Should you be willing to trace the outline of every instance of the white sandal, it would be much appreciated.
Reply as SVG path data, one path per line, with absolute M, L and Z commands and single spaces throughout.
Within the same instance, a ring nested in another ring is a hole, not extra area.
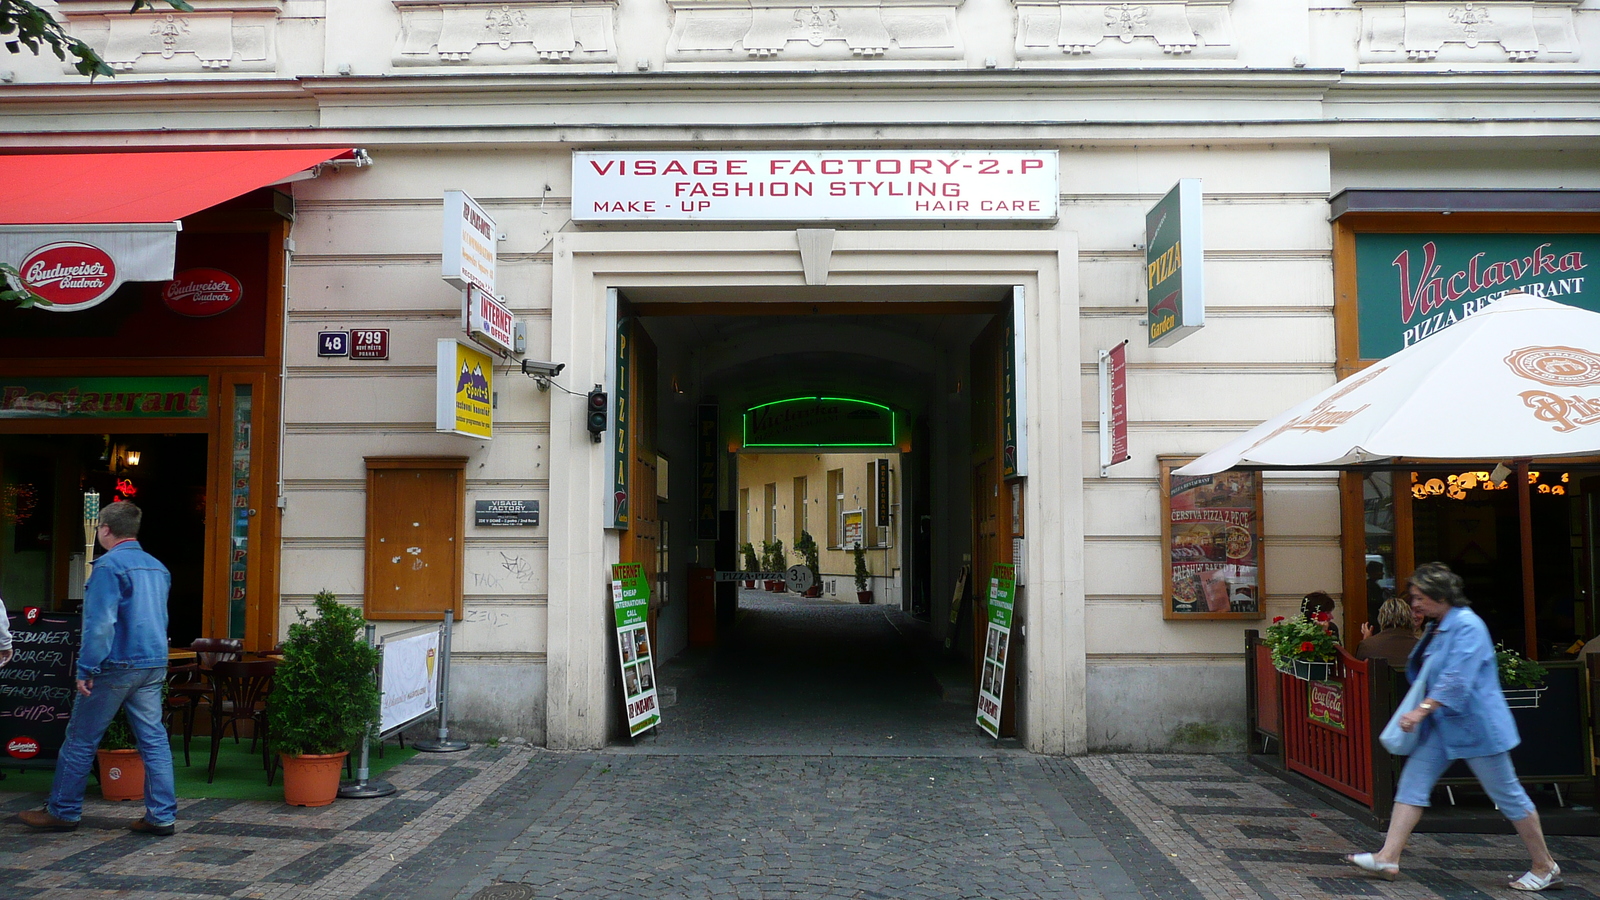
M 1373 853 L 1359 853 L 1345 856 L 1344 861 L 1369 874 L 1391 881 L 1395 880 L 1399 874 L 1399 864 L 1379 862 Z
M 1530 870 L 1516 880 L 1509 882 L 1508 887 L 1515 890 L 1527 892 L 1537 892 L 1549 889 L 1559 889 L 1565 887 L 1558 864 L 1552 866 L 1551 872 L 1544 876 L 1539 876 Z

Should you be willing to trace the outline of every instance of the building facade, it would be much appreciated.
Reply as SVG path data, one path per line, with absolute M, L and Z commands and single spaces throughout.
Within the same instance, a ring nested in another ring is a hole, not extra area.
M 261 339 L 233 348 L 223 317 L 175 349 L 106 325 L 85 354 L 72 348 L 87 326 L 51 319 L 51 344 L 0 334 L 0 377 L 29 396 L 128 373 L 203 380 L 211 404 L 188 419 L 74 418 L 11 403 L 0 418 L 0 478 L 12 487 L 52 483 L 50 540 L 7 538 L 0 573 L 7 602 L 71 603 L 73 493 L 114 487 L 138 435 L 203 434 L 183 450 L 206 484 L 186 486 L 194 566 L 192 634 L 230 629 L 267 646 L 322 589 L 365 606 L 386 630 L 454 609 L 453 718 L 468 733 L 524 735 L 555 748 L 599 747 L 613 732 L 619 707 L 606 661 L 609 563 L 649 559 L 668 587 L 654 617 L 663 659 L 687 645 L 689 571 L 714 566 L 716 528 L 697 505 L 709 482 L 717 511 L 740 511 L 739 414 L 764 402 L 842 392 L 893 407 L 907 422 L 891 542 L 909 549 L 895 599 L 945 630 L 958 577 L 981 581 L 994 561 L 1022 568 L 1015 726 L 1026 747 L 1042 753 L 1240 746 L 1244 739 L 1242 633 L 1320 589 L 1337 599 L 1347 635 L 1368 615 L 1366 564 L 1378 555 L 1388 579 L 1416 560 L 1393 528 L 1363 525 L 1372 486 L 1327 472 L 1264 475 L 1250 538 L 1256 580 L 1202 617 L 1174 571 L 1173 496 L 1163 463 L 1203 452 L 1365 364 L 1366 309 L 1394 268 L 1386 258 L 1360 269 L 1362 233 L 1566 235 L 1578 262 L 1541 280 L 1582 295 L 1586 243 L 1600 228 L 1596 58 L 1600 60 L 1600 0 L 1152 0 L 1142 3 L 1011 0 L 732 4 L 711 0 L 268 0 L 194 0 L 195 12 L 124 13 L 121 2 L 57 0 L 54 11 L 110 61 L 118 77 L 89 83 L 49 58 L 0 58 L 0 152 L 14 155 L 211 151 L 198 167 L 259 149 L 361 149 L 371 165 L 309 164 L 182 215 L 178 270 L 251 267 L 242 289 Z M 466 192 L 493 221 L 497 293 L 526 328 L 526 358 L 564 364 L 551 390 L 523 374 L 517 354 L 490 357 L 492 438 L 438 431 L 439 341 L 462 336 L 462 289 L 441 279 L 442 197 Z M 761 192 L 786 182 L 773 158 L 869 166 L 838 179 L 851 202 L 796 216 L 771 196 L 772 212 L 723 217 L 712 206 L 661 217 L 577 182 L 623 153 L 680 165 L 712 196 L 729 160 L 766 160 Z M 894 161 L 960 152 L 1033 154 L 1051 166 L 1051 209 L 889 211 Z M 1201 181 L 1203 229 L 1205 326 L 1171 345 L 1149 346 L 1147 214 L 1182 178 Z M 1098 354 L 1127 340 L 1128 460 L 1100 467 Z M 323 332 L 385 332 L 385 359 L 319 355 Z M 477 501 L 537 500 L 538 525 L 476 525 Z M 598 385 L 611 395 L 611 438 L 592 440 L 582 395 Z M 1431 299 L 1470 302 L 1504 286 L 1446 276 Z M 82 444 L 83 472 L 39 463 L 63 434 Z M 1240 569 L 1234 547 L 1209 537 L 1183 545 Z M 1430 290 L 1420 243 L 1403 294 Z M 30 323 L 74 313 L 5 310 L 4 326 Z M 627 529 L 618 529 L 618 479 L 628 486 Z

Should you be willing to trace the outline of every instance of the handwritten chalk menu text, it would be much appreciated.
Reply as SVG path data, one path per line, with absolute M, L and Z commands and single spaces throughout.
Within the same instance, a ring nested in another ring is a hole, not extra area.
M 31 625 L 23 613 L 10 613 L 8 622 L 12 633 L 14 656 L 10 664 L 0 668 L 0 768 L 54 768 L 75 697 L 75 661 L 80 642 L 81 616 L 76 613 L 41 613 Z

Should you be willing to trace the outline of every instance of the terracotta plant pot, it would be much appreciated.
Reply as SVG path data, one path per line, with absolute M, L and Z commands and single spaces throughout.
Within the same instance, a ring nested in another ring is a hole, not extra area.
M 873 593 L 870 589 L 866 591 L 857 591 L 858 603 L 865 605 L 873 604 Z
M 347 752 L 333 754 L 291 756 L 286 754 L 280 754 L 283 770 L 283 783 L 286 803 L 297 806 L 316 807 L 330 805 L 337 796 L 341 772 Z
M 812 587 L 806 590 L 803 596 L 810 598 L 816 598 L 821 596 L 821 586 L 814 584 Z
M 757 583 L 753 580 L 747 580 L 742 583 L 746 589 L 754 589 Z
M 142 800 L 144 796 L 145 766 L 137 749 L 108 750 L 102 749 L 97 751 L 102 795 L 104 799 L 114 801 Z

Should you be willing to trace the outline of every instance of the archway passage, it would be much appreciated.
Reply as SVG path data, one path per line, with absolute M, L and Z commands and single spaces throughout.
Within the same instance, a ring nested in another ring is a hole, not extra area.
M 636 351 L 626 365 L 631 406 L 628 445 L 630 528 L 622 537 L 624 561 L 649 561 L 657 587 L 653 617 L 666 704 L 660 742 L 708 747 L 727 742 L 898 747 L 974 743 L 971 590 L 954 592 L 985 533 L 973 519 L 974 497 L 996 495 L 997 485 L 975 489 L 976 468 L 975 434 L 992 439 L 995 427 L 972 427 L 972 417 L 998 408 L 998 397 L 974 403 L 972 363 L 995 359 L 981 344 L 1008 313 L 1010 289 L 968 288 L 964 298 L 925 302 L 678 302 L 631 289 L 619 304 L 621 340 Z M 774 593 L 775 585 L 720 585 L 713 639 L 690 646 L 689 632 L 706 633 L 685 601 L 694 581 L 704 591 L 709 569 L 775 570 L 808 561 L 801 549 L 813 542 L 819 597 Z M 787 431 L 758 424 L 775 408 L 796 416 L 825 411 L 857 421 L 877 414 L 881 427 Z M 708 503 L 718 518 L 709 530 L 704 521 Z M 857 571 L 867 574 L 866 590 L 858 594 Z M 991 393 L 999 388 L 993 377 L 980 380 Z

